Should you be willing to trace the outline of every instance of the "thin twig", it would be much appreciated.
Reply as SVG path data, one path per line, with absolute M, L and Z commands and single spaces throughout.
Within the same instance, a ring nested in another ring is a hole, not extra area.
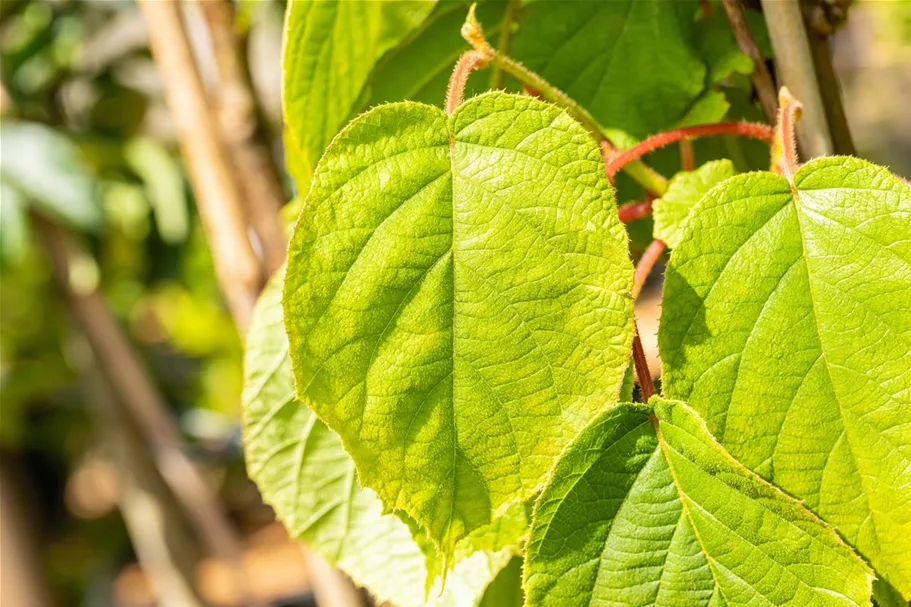
M 681 162 L 681 169 L 684 171 L 693 171 L 695 168 L 695 159 L 694 148 L 692 140 L 686 137 L 679 142 Z
M 655 393 L 654 385 L 640 338 L 638 332 L 638 328 L 634 326 L 634 336 L 632 349 L 635 372 L 641 391 L 643 402 L 648 402 Z
M 618 215 L 621 222 L 626 223 L 642 218 L 646 217 L 652 213 L 653 209 L 653 199 L 649 198 L 645 200 L 637 201 L 624 204 L 618 207 Z
M 177 127 L 182 148 L 196 195 L 198 208 L 210 243 L 216 273 L 240 332 L 244 335 L 249 324 L 256 298 L 264 280 L 264 274 L 249 239 L 241 196 L 230 161 L 211 116 L 204 88 L 191 48 L 182 16 L 180 3 L 174 1 L 140 0 L 139 5 L 147 22 L 150 46 L 164 82 L 167 101 Z
M 83 366 L 82 371 L 91 377 L 92 398 L 98 423 L 101 445 L 112 467 L 119 472 L 118 505 L 139 563 L 148 578 L 160 607 L 200 607 L 206 604 L 200 593 L 195 574 L 202 552 L 195 543 L 185 515 L 164 483 L 138 431 L 135 423 L 124 410 L 108 377 L 100 369 L 90 353 L 80 361 Z
M 633 300 L 637 299 L 647 279 L 658 260 L 666 249 L 666 244 L 661 240 L 655 239 L 645 250 L 636 266 L 634 274 L 634 282 L 632 292 Z
M 773 139 L 773 130 L 770 126 L 757 123 L 739 122 L 700 125 L 684 127 L 664 132 L 646 139 L 632 147 L 617 153 L 607 161 L 607 175 L 612 177 L 627 165 L 652 151 L 675 142 L 690 138 L 715 135 L 731 135 L 747 137 L 771 143 Z
M 754 67 L 751 78 L 765 116 L 770 125 L 775 121 L 778 108 L 777 102 L 776 87 L 760 50 L 747 24 L 741 0 L 722 0 L 722 4 L 731 26 L 738 47 L 753 61 Z
M 218 77 L 217 90 L 210 97 L 217 105 L 221 136 L 230 153 L 233 167 L 243 194 L 241 200 L 250 224 L 258 239 L 267 273 L 272 274 L 284 263 L 286 250 L 285 235 L 280 216 L 285 197 L 278 169 L 268 142 L 263 116 L 255 95 L 246 55 L 245 36 L 241 36 L 235 27 L 236 15 L 233 3 L 228 0 L 197 0 L 207 21 Z
M 35 507 L 35 496 L 32 491 L 36 478 L 30 478 L 18 463 L 17 458 L 4 451 L 0 461 L 0 546 L 0 605 L 54 607 L 59 604 L 54 598 L 48 578 L 47 563 L 47 537 L 40 532 L 37 523 L 41 514 Z
M 804 106 L 804 117 L 796 133 L 803 153 L 810 158 L 834 154 L 834 145 L 825 107 L 819 88 L 819 83 L 809 43 L 799 0 L 761 0 L 771 40 L 781 85 L 788 87 Z

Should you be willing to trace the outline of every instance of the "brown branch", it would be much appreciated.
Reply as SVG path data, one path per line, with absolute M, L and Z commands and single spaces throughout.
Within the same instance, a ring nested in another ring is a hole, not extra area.
M 97 430 L 103 450 L 111 465 L 118 473 L 118 505 L 139 563 L 150 582 L 158 603 L 163 607 L 200 607 L 206 604 L 200 593 L 195 574 L 202 554 L 194 539 L 185 514 L 163 481 L 137 428 L 115 395 L 109 378 L 98 368 L 93 356 L 87 355 L 79 362 L 91 379 L 93 403 L 98 426 Z
M 15 462 L 15 457 L 5 451 L 0 458 L 0 546 L 0 604 L 14 606 L 37 606 L 50 607 L 57 605 L 47 578 L 45 558 L 42 552 L 46 546 L 36 523 L 40 512 L 35 507 L 38 497 L 32 492 L 33 482 Z
M 691 139 L 687 138 L 680 141 L 679 144 L 680 151 L 681 169 L 684 171 L 693 171 L 695 168 L 695 156 L 693 143 Z
M 235 180 L 235 174 L 211 116 L 202 82 L 188 38 L 179 1 L 140 0 L 139 5 L 147 23 L 151 49 L 164 81 L 166 97 L 175 122 L 197 200 L 197 205 L 211 246 L 214 265 L 223 291 L 242 335 L 246 333 L 255 301 L 264 279 L 260 264 L 249 239 L 240 190 Z
M 772 44 L 781 85 L 789 87 L 794 96 L 804 104 L 803 118 L 796 131 L 802 152 L 809 158 L 834 154 L 835 149 L 827 112 L 821 95 L 819 81 L 809 43 L 799 0 L 761 0 Z
M 270 274 L 277 270 L 284 262 L 286 251 L 285 236 L 280 214 L 285 198 L 279 172 L 269 145 L 262 112 L 256 98 L 247 60 L 245 38 L 235 28 L 236 14 L 233 3 L 228 0 L 197 0 L 207 21 L 218 77 L 217 89 L 211 97 L 216 103 L 222 139 L 228 147 L 236 177 L 243 194 L 242 199 L 249 222 L 259 241 L 266 271 Z
M 365 607 L 366 603 L 361 592 L 345 574 L 330 565 L 324 560 L 306 547 L 302 545 L 302 550 L 308 573 L 308 577 L 318 604 L 339 607 Z
M 666 248 L 666 244 L 662 241 L 656 239 L 650 244 L 642 255 L 636 266 L 634 276 L 634 283 L 632 292 L 632 296 L 634 300 L 638 297 L 649 275 Z
M 637 327 L 633 327 L 635 332 L 634 336 L 632 349 L 635 372 L 639 383 L 643 401 L 647 403 L 655 393 L 654 385 L 640 338 Z
M 754 67 L 751 78 L 766 119 L 770 124 L 775 122 L 778 109 L 776 90 L 774 82 L 759 48 L 748 26 L 740 0 L 722 0 L 722 4 L 731 26 L 738 47 L 753 61 Z
M 199 471 L 184 452 L 178 429 L 163 400 L 100 293 L 96 291 L 84 293 L 73 288 L 70 278 L 76 250 L 66 231 L 35 215 L 34 224 L 39 231 L 49 255 L 57 282 L 68 302 L 70 310 L 85 332 L 100 370 L 109 381 L 118 403 L 122 403 L 135 423 L 162 477 L 184 509 L 200 536 L 215 554 L 235 570 L 233 578 L 239 593 L 249 605 L 248 581 L 242 568 L 240 540 L 215 495 Z
M 839 81 L 833 65 L 830 38 L 838 24 L 830 24 L 820 13 L 824 12 L 823 6 L 839 13 L 842 8 L 836 3 L 824 5 L 817 0 L 801 0 L 806 26 L 807 37 L 816 72 L 818 87 L 826 113 L 828 123 L 833 142 L 833 150 L 835 154 L 848 155 L 856 155 L 856 150 L 853 141 L 843 103 Z M 813 27 L 814 22 L 820 27 Z M 826 24 L 819 23 L 825 19 Z M 839 18 L 844 18 L 843 13 Z

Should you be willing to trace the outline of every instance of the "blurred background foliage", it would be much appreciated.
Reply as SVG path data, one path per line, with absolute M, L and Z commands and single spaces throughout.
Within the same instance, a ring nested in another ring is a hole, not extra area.
M 3 77 L 0 143 L 0 451 L 5 497 L 13 494 L 25 508 L 23 526 L 31 526 L 50 595 L 58 605 L 147 605 L 151 600 L 118 508 L 119 481 L 102 449 L 85 344 L 55 283 L 39 218 L 49 218 L 75 236 L 79 246 L 69 277 L 75 291 L 101 291 L 176 417 L 182 435 L 246 537 L 245 546 L 264 596 L 275 599 L 302 591 L 300 553 L 289 543 L 244 476 L 239 434 L 242 344 L 221 296 L 157 71 L 149 53 L 144 21 L 130 0 L 0 0 L 0 73 Z M 853 6 L 848 24 L 834 36 L 835 63 L 844 87 L 845 106 L 860 155 L 911 175 L 911 112 L 906 111 L 911 83 L 911 3 L 868 0 Z M 276 159 L 282 159 L 280 105 L 280 42 L 284 3 L 279 0 L 237 0 L 237 30 L 244 32 L 254 83 Z M 698 143 L 696 160 L 729 155 L 742 170 L 762 163 L 765 150 L 720 139 Z M 762 119 L 749 97 L 749 78 L 739 75 L 728 82 L 729 117 Z M 204 561 L 201 572 L 211 603 L 230 605 L 233 599 L 219 594 L 226 572 Z M 206 32 L 201 17 L 187 10 L 192 41 L 204 47 Z M 651 239 L 649 221 L 630 226 L 634 241 L 643 246 Z M 673 149 L 651 159 L 669 175 L 678 159 Z M 377 99 L 403 75 L 395 71 L 373 91 Z M 627 200 L 641 195 L 623 176 L 617 185 Z M 204 78 L 211 77 L 216 67 L 200 53 Z M 398 59 L 393 55 L 383 66 L 391 71 Z M 286 176 L 287 199 L 294 193 Z
M 4 472 L 4 493 L 15 488 L 26 496 L 53 595 L 59 605 L 134 604 L 149 604 L 148 591 L 128 565 L 136 560 L 117 506 L 117 478 L 98 454 L 98 424 L 92 413 L 90 380 L 85 372 L 85 347 L 54 281 L 36 217 L 46 216 L 76 235 L 81 249 L 70 276 L 73 288 L 86 292 L 99 288 L 176 416 L 181 430 L 208 475 L 214 475 L 228 509 L 254 530 L 272 518 L 244 477 L 238 430 L 242 343 L 220 293 L 154 63 L 150 57 L 143 19 L 133 1 L 1 1 L 0 5 L 0 71 L 3 83 L 0 134 L 0 374 L 0 450 Z M 238 27 L 250 30 L 248 45 L 264 90 L 261 96 L 272 134 L 277 134 L 282 2 L 244 1 L 238 4 Z M 189 22 L 194 40 L 205 36 L 203 22 Z M 300 555 L 292 554 L 292 566 L 299 567 Z M 108 597 L 111 584 L 119 591 Z

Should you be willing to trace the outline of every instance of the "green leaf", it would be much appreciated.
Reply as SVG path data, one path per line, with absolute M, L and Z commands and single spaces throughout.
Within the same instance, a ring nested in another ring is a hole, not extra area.
M 877 607 L 909 607 L 909 601 L 901 596 L 898 590 L 883 580 L 879 578 L 873 582 L 873 593 L 874 605 Z
M 582 0 L 570 2 L 531 2 L 522 8 L 519 28 L 512 46 L 512 55 L 590 110 L 603 126 L 622 129 L 639 138 L 675 126 L 705 89 L 707 69 L 693 41 L 693 20 L 698 3 L 660 0 Z
M 707 84 L 711 87 L 719 84 L 727 77 L 735 73 L 750 75 L 753 71 L 753 61 L 740 50 L 733 35 L 730 24 L 722 7 L 717 6 L 710 14 L 699 19 L 695 25 L 695 38 L 699 53 L 708 67 Z M 747 24 L 763 56 L 771 57 L 771 46 L 762 14 L 749 9 L 744 12 Z
M 130 167 L 144 182 L 160 236 L 165 243 L 174 244 L 186 241 L 190 228 L 190 220 L 186 195 L 186 188 L 180 164 L 173 158 L 162 144 L 151 138 L 137 137 L 127 142 L 124 151 L 125 160 Z
M 448 553 L 457 539 L 488 523 L 504 505 L 534 496 L 561 449 L 608 402 L 616 402 L 632 339 L 631 268 L 626 240 L 596 142 L 563 111 L 534 98 L 495 92 L 468 100 L 449 118 L 438 108 L 410 102 L 381 106 L 355 120 L 333 142 L 320 163 L 290 246 L 284 306 L 298 393 L 339 435 L 356 463 L 362 483 L 376 490 L 387 508 L 407 512 Z
M 296 400 L 280 301 L 283 277 L 280 271 L 268 285 L 257 304 L 248 337 L 245 364 L 244 413 L 245 452 L 249 474 L 294 538 L 304 541 L 309 548 L 346 572 L 355 582 L 368 588 L 380 602 L 388 600 L 400 607 L 429 605 L 459 607 L 478 604 L 487 585 L 511 559 L 528 525 L 522 508 L 496 521 L 494 525 L 476 531 L 457 546 L 458 561 L 447 577 L 445 592 L 440 596 L 441 581 L 436 566 L 429 571 L 424 547 L 415 542 L 407 524 L 393 514 L 385 514 L 374 492 L 360 487 L 353 464 L 337 436 L 303 404 Z
M 703 93 L 692 105 L 687 111 L 686 115 L 680 120 L 677 126 L 681 127 L 686 126 L 719 122 L 726 116 L 731 106 L 725 94 L 722 92 L 714 90 L 708 90 Z
M 471 2 L 464 0 L 440 0 L 436 8 L 413 36 L 386 55 L 378 64 L 370 79 L 368 108 L 382 103 L 406 100 L 418 101 L 440 106 L 444 101 L 448 86 L 449 78 L 460 55 L 471 48 L 460 34 L 460 29 L 465 20 Z M 492 40 L 496 40 L 502 27 L 507 5 L 512 0 L 485 0 L 477 4 L 477 17 L 485 27 L 485 33 Z M 475 70 L 469 79 L 466 89 L 466 97 L 487 90 L 490 80 L 490 70 Z
M 94 176 L 83 160 L 77 147 L 64 135 L 46 126 L 37 123 L 5 120 L 0 128 L 0 144 L 4 151 L 0 158 L 0 178 L 18 189 L 30 203 L 75 228 L 91 231 L 97 230 L 104 223 L 97 194 L 97 184 Z
M 522 587 L 522 559 L 516 555 L 499 573 L 486 590 L 478 607 L 524 607 L 525 599 Z
M 705 196 L 693 210 L 683 240 L 675 250 L 667 270 L 659 341 L 663 364 L 664 387 L 668 396 L 687 400 L 706 418 L 710 429 L 742 463 L 804 502 L 869 559 L 880 575 L 906 595 L 911 597 L 911 423 L 911 250 L 911 188 L 882 168 L 853 157 L 813 159 L 797 171 L 793 188 L 783 177 L 769 173 L 750 173 L 731 178 Z
M 598 605 L 676 607 L 738 605 L 791 606 L 795 607 L 869 605 L 873 573 L 832 530 L 797 502 L 740 465 L 711 437 L 701 419 L 685 404 L 654 397 L 651 410 L 646 405 L 624 404 L 606 411 L 569 446 L 554 469 L 550 481 L 536 504 L 525 564 L 525 583 L 529 607 Z
M 0 263 L 14 266 L 19 265 L 25 254 L 28 243 L 29 233 L 29 224 L 25 209 L 25 200 L 17 189 L 5 181 L 0 181 Z
M 341 0 L 290 0 L 286 16 L 284 48 L 283 100 L 285 119 L 292 136 L 286 140 L 289 148 L 296 146 L 298 179 L 308 175 L 330 141 L 356 110 L 364 86 L 377 60 L 414 30 L 433 9 L 435 0 L 401 0 L 378 2 L 352 2 Z M 298 183 L 299 190 L 306 192 L 306 184 Z
M 671 248 L 677 247 L 683 238 L 685 222 L 695 204 L 713 187 L 735 174 L 733 163 L 727 159 L 707 162 L 693 172 L 680 172 L 672 178 L 664 195 L 653 202 L 654 230 L 655 238 L 662 240 Z

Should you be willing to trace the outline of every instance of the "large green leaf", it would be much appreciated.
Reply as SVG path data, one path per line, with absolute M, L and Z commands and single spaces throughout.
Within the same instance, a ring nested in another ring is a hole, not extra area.
M 364 485 L 375 489 L 388 508 L 406 511 L 448 552 L 457 539 L 485 524 L 505 505 L 534 496 L 562 447 L 608 402 L 616 402 L 632 339 L 631 264 L 598 147 L 583 128 L 560 109 L 531 97 L 495 92 L 468 100 L 449 118 L 438 108 L 410 102 L 381 106 L 358 118 L 337 137 L 322 159 L 290 245 L 284 307 L 299 395 L 338 433 L 354 459 Z
M 98 229 L 104 221 L 98 198 L 96 179 L 71 140 L 61 133 L 39 123 L 5 120 L 0 127 L 0 140 L 3 152 L 0 156 L 0 180 L 19 191 L 29 203 L 78 229 L 92 231 Z
M 582 0 L 570 2 L 531 1 L 523 8 L 512 52 L 515 57 L 590 110 L 604 126 L 623 129 L 639 138 L 673 126 L 680 120 L 706 87 L 707 69 L 693 40 L 694 16 L 699 4 L 686 1 L 669 2 L 665 0 Z
M 664 387 L 669 397 L 685 399 L 705 416 L 712 431 L 741 462 L 803 501 L 868 558 L 883 578 L 911 597 L 911 363 L 911 188 L 882 168 L 852 157 L 812 159 L 796 173 L 793 186 L 783 177 L 769 173 L 752 173 L 731 178 L 702 198 L 689 217 L 687 232 L 672 256 L 667 273 L 659 342 L 664 365 Z
M 283 86 L 283 99 L 285 118 L 291 136 L 286 139 L 289 148 L 296 148 L 299 180 L 306 177 L 332 138 L 352 115 L 369 76 L 377 60 L 416 28 L 434 7 L 434 0 L 353 1 L 338 0 L 291 0 L 288 4 L 284 33 Z M 298 187 L 305 192 L 305 184 L 299 183 Z
M 256 307 L 247 342 L 244 398 L 245 453 L 249 474 L 294 537 L 307 543 L 309 548 L 348 573 L 358 583 L 369 589 L 382 602 L 387 600 L 399 607 L 430 605 L 460 607 L 478 604 L 486 587 L 510 561 L 525 530 L 523 515 L 498 520 L 495 525 L 479 530 L 458 545 L 457 556 L 462 556 L 448 576 L 444 594 L 440 595 L 441 580 L 433 554 L 428 564 L 427 547 L 415 543 L 408 525 L 393 514 L 384 514 L 380 501 L 372 491 L 359 487 L 353 463 L 338 438 L 303 404 L 295 399 L 288 343 L 283 327 L 281 306 L 282 274 L 278 274 L 268 285 Z
M 706 163 L 694 171 L 677 173 L 669 182 L 667 191 L 653 203 L 654 229 L 654 237 L 662 240 L 671 248 L 678 246 L 683 237 L 685 222 L 695 204 L 713 187 L 736 173 L 731 160 L 723 159 Z
M 529 606 L 585 607 L 590 605 L 680 607 L 739 605 L 809 607 L 870 605 L 872 572 L 831 529 L 797 502 L 740 465 L 711 437 L 701 419 L 685 404 L 653 397 L 652 408 L 627 403 L 606 411 L 566 449 L 536 505 L 526 557 L 525 578 Z
M 450 76 L 460 55 L 471 47 L 461 35 L 460 29 L 465 20 L 471 2 L 467 0 L 440 0 L 436 8 L 413 37 L 390 52 L 380 61 L 370 79 L 368 102 L 365 107 L 387 102 L 409 100 L 441 105 L 444 101 Z M 485 32 L 490 40 L 497 40 L 505 19 L 510 19 L 513 14 L 506 10 L 510 0 L 485 0 L 477 4 L 477 17 L 485 26 Z M 489 89 L 492 69 L 472 72 L 466 88 L 466 96 Z

